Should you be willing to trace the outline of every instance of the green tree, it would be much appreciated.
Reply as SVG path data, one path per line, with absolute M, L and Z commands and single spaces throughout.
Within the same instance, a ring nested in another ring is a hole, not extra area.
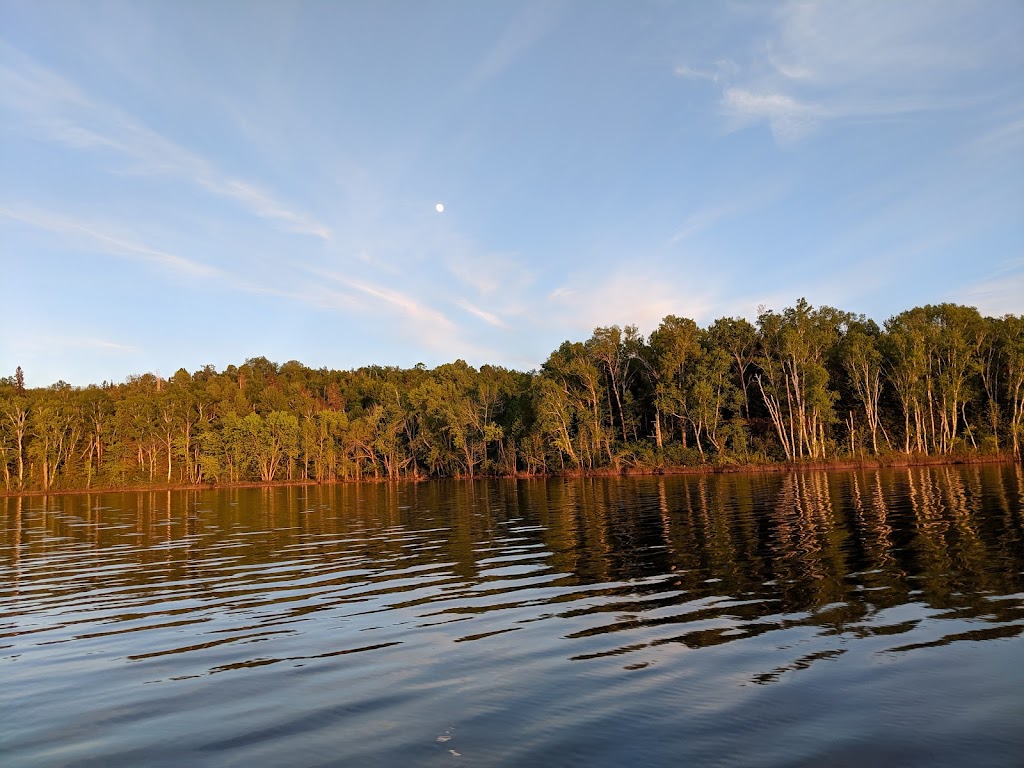
M 568 456 L 572 466 L 591 469 L 602 463 L 602 454 L 612 460 L 611 441 L 605 425 L 610 423 L 610 412 L 601 393 L 602 387 L 601 371 L 583 344 L 566 341 L 543 364 L 539 378 L 536 408 L 539 426 L 553 441 L 560 463 Z
M 720 349 L 728 354 L 733 365 L 737 383 L 743 399 L 742 417 L 750 419 L 749 387 L 757 351 L 757 331 L 747 320 L 740 318 L 719 318 L 707 330 L 707 343 L 710 347 Z
M 870 432 L 872 451 L 876 456 L 879 452 L 878 441 L 878 433 L 880 428 L 888 443 L 888 438 L 881 423 L 881 401 L 883 386 L 883 357 L 878 345 L 879 330 L 876 325 L 861 318 L 860 320 L 852 321 L 839 347 L 840 358 L 857 398 L 863 406 L 866 421 Z
M 837 395 L 829 386 L 829 373 L 826 366 L 827 356 L 839 340 L 848 315 L 830 307 L 813 308 L 802 298 L 794 307 L 785 309 L 781 315 L 769 310 L 762 311 L 758 319 L 760 350 L 757 365 L 761 372 L 754 377 L 772 420 L 787 459 L 792 460 L 805 457 L 820 459 L 826 456 L 826 428 L 836 420 L 832 408 Z
M 887 320 L 885 324 L 886 334 L 884 339 L 889 377 L 899 400 L 904 418 L 904 452 L 908 454 L 913 452 L 926 453 L 928 449 L 928 438 L 925 401 L 926 380 L 928 376 L 932 329 L 921 310 L 910 310 Z
M 685 378 L 686 396 L 684 400 L 687 417 L 694 430 L 695 443 L 703 459 L 705 441 L 710 442 L 717 453 L 723 453 L 724 447 L 719 436 L 719 430 L 723 420 L 723 412 L 731 398 L 735 388 L 730 379 L 731 359 L 723 349 L 711 347 L 703 350 L 694 361 Z
M 113 419 L 114 409 L 110 394 L 104 390 L 92 385 L 81 393 L 81 405 L 84 424 L 86 447 L 84 455 L 86 474 L 86 488 L 91 487 L 94 477 L 103 471 L 103 459 L 110 423 Z
M 25 443 L 29 430 L 28 422 L 29 416 L 29 407 L 27 398 L 17 394 L 11 394 L 0 398 L 0 433 L 3 437 L 6 448 L 5 454 L 10 453 L 16 466 L 16 485 L 12 482 L 6 456 L 4 460 L 5 472 L 5 486 L 10 490 L 12 485 L 19 490 L 25 488 Z
M 660 423 L 665 413 L 675 418 L 675 428 L 684 447 L 687 443 L 687 378 L 690 368 L 701 353 L 701 334 L 696 322 L 691 319 L 669 315 L 664 318 L 659 326 L 650 336 L 649 345 L 652 355 L 651 363 L 647 367 L 655 387 L 655 409 L 656 437 L 659 449 L 662 445 Z
M 255 413 L 250 413 L 242 420 L 246 433 L 246 437 L 251 447 L 251 454 L 262 481 L 267 482 L 274 480 L 282 463 L 296 456 L 298 443 L 298 420 L 295 415 L 284 411 L 271 411 L 265 418 Z
M 1000 430 L 1002 418 L 1001 399 L 1004 395 L 1003 390 L 1007 374 L 1007 334 L 1004 320 L 996 318 L 984 318 L 985 332 L 979 355 L 979 369 L 985 396 L 985 411 L 988 417 L 988 427 L 993 448 L 997 451 L 1000 449 Z
M 303 421 L 303 437 L 304 453 L 312 460 L 314 477 L 321 483 L 338 479 L 340 460 L 344 452 L 344 440 L 349 424 L 348 415 L 342 412 L 329 409 L 320 411 Z
M 76 407 L 72 389 L 67 384 L 59 383 L 51 389 L 49 397 L 45 397 L 39 406 L 31 409 L 28 421 L 28 429 L 35 439 L 31 446 L 31 456 L 41 469 L 41 489 L 47 490 L 55 487 L 60 473 L 67 468 L 68 462 L 73 458 L 83 431 L 80 413 Z
M 1009 431 L 1011 436 L 1014 455 L 1019 461 L 1021 457 L 1021 443 L 1024 436 L 1024 317 L 1008 315 L 1003 318 L 1004 340 L 1004 347 L 1006 358 L 1006 385 L 1010 409 Z
M 638 353 L 641 340 L 636 326 L 628 326 L 624 329 L 614 326 L 596 328 L 585 346 L 590 357 L 604 373 L 609 394 L 609 411 L 611 415 L 613 429 L 615 416 L 617 411 L 623 443 L 628 442 L 628 419 L 624 404 L 633 372 L 630 362 Z

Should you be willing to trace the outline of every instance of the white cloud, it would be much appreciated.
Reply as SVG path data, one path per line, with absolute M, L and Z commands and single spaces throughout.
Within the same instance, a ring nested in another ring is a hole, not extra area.
M 979 23 L 977 9 L 968 2 L 946 2 L 940 9 L 932 4 L 878 2 L 812 2 L 792 0 L 770 14 L 768 35 L 756 42 L 744 67 L 731 69 L 681 66 L 674 70 L 678 77 L 707 80 L 720 85 L 722 110 L 733 128 L 766 123 L 779 143 L 795 142 L 809 135 L 828 121 L 885 119 L 929 111 L 956 110 L 1000 98 L 987 79 L 993 69 L 1020 67 L 1020 56 L 1006 30 Z
M 578 295 L 579 291 L 564 286 L 560 286 L 551 292 L 548 297 L 551 300 L 560 301 L 565 299 L 569 299 L 574 296 Z
M 464 299 L 460 299 L 456 303 L 459 307 L 487 323 L 496 327 L 503 328 L 507 328 L 507 324 L 499 317 L 476 306 Z
M 214 267 L 162 250 L 138 242 L 130 236 L 113 232 L 105 225 L 82 221 L 51 213 L 34 210 L 15 210 L 0 208 L 0 216 L 40 229 L 71 237 L 76 242 L 75 246 L 137 261 L 153 264 L 168 270 L 196 277 L 226 277 L 225 273 Z
M 398 291 L 367 283 L 345 278 L 335 277 L 338 281 L 383 303 L 399 310 L 419 323 L 424 323 L 433 332 L 451 333 L 455 328 L 454 324 L 443 314 Z
M 27 123 L 25 129 L 35 135 L 77 150 L 107 151 L 133 164 L 119 171 L 133 174 L 170 176 L 198 186 L 217 196 L 231 200 L 254 216 L 278 223 L 284 230 L 330 240 L 331 230 L 312 216 L 283 203 L 256 185 L 223 174 L 208 160 L 166 138 L 116 107 L 91 98 L 74 84 L 34 63 L 27 56 L 0 41 L 0 56 L 12 65 L 0 64 L 0 104 Z
M 723 104 L 728 115 L 733 118 L 737 126 L 761 120 L 768 122 L 775 137 L 780 143 L 784 143 L 797 140 L 811 133 L 816 128 L 818 120 L 824 113 L 781 93 L 755 93 L 741 88 L 728 88 L 723 95 Z
M 987 131 L 970 142 L 967 149 L 987 153 L 995 153 L 1013 151 L 1018 151 L 1024 143 L 1024 117 L 1017 117 L 1006 121 L 994 128 Z
M 213 174 L 201 174 L 195 179 L 216 194 L 235 200 L 260 217 L 281 222 L 288 231 L 315 236 L 329 241 L 332 236 L 331 230 L 308 215 L 288 209 L 271 197 L 268 193 L 254 185 L 236 180 L 219 178 Z
M 622 271 L 607 275 L 596 281 L 577 280 L 571 288 L 563 286 L 550 293 L 545 304 L 538 316 L 544 318 L 543 323 L 589 335 L 595 327 L 614 325 L 637 325 L 643 334 L 653 331 L 667 315 L 687 316 L 704 322 L 713 310 L 714 302 L 706 291 L 678 286 L 673 282 L 655 274 L 633 271 Z
M 707 204 L 692 210 L 683 220 L 676 230 L 668 240 L 669 246 L 676 246 L 701 232 L 714 228 L 722 222 L 742 217 L 777 201 L 786 189 L 786 185 L 780 181 L 773 180 L 753 185 L 748 185 L 743 189 L 730 189 L 725 201 L 706 199 Z
M 782 93 L 756 93 L 740 88 L 728 88 L 723 96 L 726 105 L 741 113 L 750 115 L 754 117 L 764 117 L 769 119 L 803 117 L 810 115 L 815 110 Z
M 469 359 L 481 357 L 481 350 L 464 339 L 463 330 L 446 315 L 411 296 L 396 289 L 326 271 L 310 270 L 312 274 L 328 279 L 351 293 L 339 294 L 338 298 L 345 301 L 344 309 L 349 312 L 356 310 L 364 320 L 369 316 L 377 316 L 390 332 L 412 339 L 424 347 L 446 356 L 457 356 Z M 317 303 L 331 309 L 329 304 L 320 303 L 328 296 L 322 292 L 313 294 Z
M 12 340 L 12 346 L 20 353 L 37 354 L 35 353 L 52 354 L 56 349 L 65 352 L 86 352 L 113 355 L 130 355 L 138 353 L 140 349 L 133 345 L 96 336 L 53 334 L 38 334 L 30 333 L 26 335 L 20 334 Z
M 541 2 L 522 4 L 516 16 L 505 26 L 502 34 L 471 74 L 463 85 L 464 91 L 470 93 L 475 92 L 505 71 L 538 42 L 555 26 L 563 10 L 561 4 L 545 0 Z
M 87 350 L 96 350 L 110 353 L 131 354 L 138 352 L 138 347 L 131 345 L 94 337 L 46 337 L 40 340 L 47 348 L 57 347 L 66 349 Z
M 720 60 L 711 68 L 704 69 L 684 64 L 674 67 L 674 73 L 677 78 L 688 80 L 705 81 L 715 83 L 723 82 L 729 79 L 737 70 L 736 64 L 730 60 Z
M 1024 258 L 1019 258 L 1010 262 L 998 273 L 967 287 L 965 303 L 976 307 L 982 315 L 998 317 L 1008 314 L 1024 315 L 1024 262 Z
M 466 242 L 444 244 L 451 253 L 446 259 L 446 265 L 450 273 L 461 283 L 473 289 L 482 296 L 492 297 L 496 294 L 505 295 L 523 290 L 533 281 L 533 273 L 522 262 L 510 254 L 490 253 L 477 248 Z
M 38 353 L 52 352 L 56 350 L 69 351 L 85 351 L 123 355 L 134 354 L 139 351 L 136 346 L 93 336 L 45 334 L 37 334 L 23 335 L 19 334 L 13 341 L 14 348 L 21 352 Z

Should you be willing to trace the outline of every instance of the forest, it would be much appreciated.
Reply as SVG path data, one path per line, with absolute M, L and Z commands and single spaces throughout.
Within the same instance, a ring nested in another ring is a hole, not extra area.
M 884 459 L 894 457 L 1020 456 L 1024 424 L 1024 317 L 984 318 L 975 308 L 953 304 L 928 305 L 902 312 L 883 323 L 802 300 L 780 312 L 762 308 L 756 322 L 724 317 L 703 328 L 691 319 L 668 315 L 646 339 L 635 326 L 597 327 L 585 341 L 566 341 L 535 371 L 523 372 L 487 365 L 476 369 L 459 360 L 430 369 L 370 366 L 352 370 L 311 369 L 296 361 L 276 364 L 260 356 L 219 372 L 212 366 L 164 379 L 150 373 L 82 388 L 59 382 L 47 388 L 26 389 L 21 368 L 0 381 L 0 463 L 4 492 L 298 481 L 322 482 L 667 470 L 671 468 Z

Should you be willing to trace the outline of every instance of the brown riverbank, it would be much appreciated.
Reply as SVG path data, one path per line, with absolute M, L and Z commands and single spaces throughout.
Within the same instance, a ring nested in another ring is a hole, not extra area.
M 927 456 L 899 454 L 859 459 L 838 459 L 822 461 L 787 462 L 755 464 L 685 465 L 657 467 L 608 467 L 592 470 L 570 470 L 548 474 L 479 475 L 474 479 L 537 479 L 549 477 L 600 477 L 721 474 L 732 473 L 772 473 L 813 470 L 820 471 L 843 471 L 890 468 L 995 464 L 1009 464 L 1017 461 L 1011 453 L 955 456 Z M 84 494 L 280 487 L 293 487 L 340 484 L 403 482 L 423 482 L 433 479 L 425 476 L 409 476 L 390 481 L 385 477 L 340 480 L 323 483 L 313 480 L 276 481 L 271 482 L 253 481 L 229 483 L 205 483 L 200 485 L 175 483 L 116 486 L 95 486 L 88 488 L 12 491 L 0 490 L 0 498 L 20 496 L 50 496 Z M 466 475 L 450 479 L 470 479 Z

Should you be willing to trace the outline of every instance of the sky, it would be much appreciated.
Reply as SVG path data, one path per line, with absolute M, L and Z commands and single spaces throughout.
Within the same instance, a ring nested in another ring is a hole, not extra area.
M 669 313 L 708 324 L 724 316 L 756 319 L 760 306 L 782 311 L 800 298 L 883 320 L 915 306 L 956 301 L 993 316 L 1024 313 L 1024 4 L 1020 0 L 783 2 L 356 0 L 332 1 L 0 0 L 0 377 L 21 366 L 28 386 L 120 382 L 132 375 L 237 365 L 254 356 L 340 370 L 368 365 L 433 366 L 454 360 L 535 370 L 563 340 L 586 340 L 596 326 L 635 324 L 646 335 Z

